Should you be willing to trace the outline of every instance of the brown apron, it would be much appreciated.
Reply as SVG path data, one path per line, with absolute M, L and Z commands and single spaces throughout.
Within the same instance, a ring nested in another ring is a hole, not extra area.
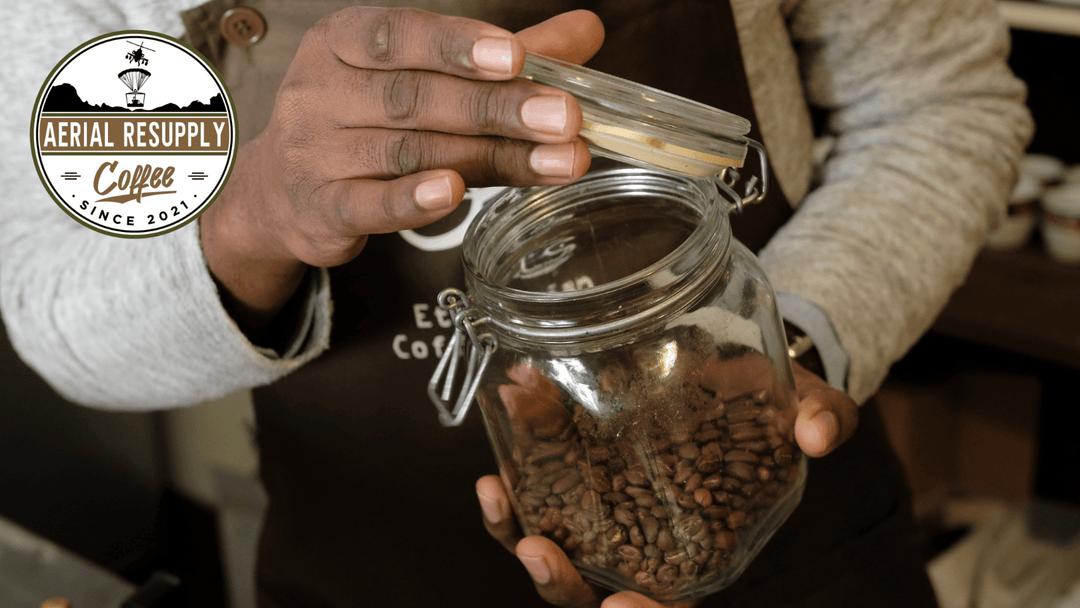
M 365 606 L 542 606 L 520 564 L 484 533 L 473 482 L 496 467 L 477 411 L 458 429 L 441 428 L 425 387 L 450 330 L 435 311 L 435 295 L 446 286 L 464 286 L 459 250 L 420 251 L 398 235 L 375 235 L 355 261 L 330 271 L 335 306 L 330 350 L 309 365 L 272 386 L 254 390 L 262 479 L 270 498 L 258 557 L 257 578 L 260 606 L 287 608 Z M 408 6 L 484 20 L 515 31 L 570 9 L 587 8 L 599 14 L 608 32 L 604 47 L 589 66 L 717 106 L 752 120 L 752 137 L 760 141 L 729 3 L 701 0 L 619 0 L 520 2 L 501 0 L 390 0 L 380 6 Z M 845 599 L 865 586 L 858 580 L 835 584 L 849 569 L 850 538 L 857 537 L 867 552 L 883 544 L 863 540 L 882 519 L 906 534 L 911 519 L 896 519 L 905 503 L 903 478 L 871 410 L 864 410 L 864 431 L 835 457 L 813 462 L 805 502 L 733 590 L 709 599 L 707 605 L 780 605 L 830 589 L 845 607 L 858 605 Z M 320 18 L 346 6 L 346 2 L 267 0 L 245 2 L 266 17 L 266 38 L 247 48 L 227 48 L 217 29 L 221 14 L 239 0 L 216 0 L 185 13 L 189 41 L 221 67 L 236 107 L 241 145 L 259 133 L 270 117 L 274 96 L 304 32 Z M 791 209 L 775 185 L 769 198 L 735 221 L 735 235 L 756 252 L 790 215 Z M 905 587 L 904 607 L 923 606 L 929 585 L 922 579 L 893 585 Z M 428 230 L 436 235 L 460 220 L 463 210 Z M 777 591 L 776 580 L 788 580 L 787 586 Z

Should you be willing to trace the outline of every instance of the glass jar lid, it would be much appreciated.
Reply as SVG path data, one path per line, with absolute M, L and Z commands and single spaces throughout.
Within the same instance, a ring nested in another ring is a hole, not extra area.
M 689 177 L 712 177 L 730 168 L 742 168 L 748 152 L 750 123 L 747 119 L 692 100 L 587 68 L 534 54 L 528 54 L 520 76 L 567 91 L 575 97 L 581 108 L 584 120 L 580 135 L 594 154 L 651 169 L 658 169 Z

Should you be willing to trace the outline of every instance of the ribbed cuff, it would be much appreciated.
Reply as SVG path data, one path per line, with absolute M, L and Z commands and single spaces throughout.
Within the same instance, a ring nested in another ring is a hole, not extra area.
M 801 330 L 811 338 L 820 357 L 825 371 L 825 379 L 832 387 L 846 392 L 850 367 L 850 357 L 841 342 L 827 313 L 817 305 L 801 296 L 793 293 L 779 292 L 777 296 L 778 305 L 783 318 Z

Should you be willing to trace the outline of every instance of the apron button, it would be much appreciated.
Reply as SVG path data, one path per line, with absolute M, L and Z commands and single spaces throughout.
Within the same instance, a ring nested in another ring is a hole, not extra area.
M 226 41 L 232 44 L 243 47 L 250 46 L 260 41 L 266 33 L 266 23 L 264 17 L 254 9 L 246 7 L 237 7 L 226 11 L 221 18 L 220 23 L 221 32 Z

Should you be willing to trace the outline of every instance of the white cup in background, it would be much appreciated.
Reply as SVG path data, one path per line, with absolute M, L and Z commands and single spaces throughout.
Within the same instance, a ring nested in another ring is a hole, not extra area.
M 1007 215 L 997 229 L 989 235 L 986 245 L 989 249 L 1004 251 L 1011 251 L 1023 248 L 1028 242 L 1036 221 L 1036 214 L 1038 203 L 1043 191 L 1042 182 L 1029 173 L 1023 172 L 1013 192 L 1009 203 Z
M 1080 264 L 1080 182 L 1072 182 L 1051 189 L 1044 193 L 1042 200 L 1042 233 L 1047 251 L 1052 258 L 1065 263 Z

